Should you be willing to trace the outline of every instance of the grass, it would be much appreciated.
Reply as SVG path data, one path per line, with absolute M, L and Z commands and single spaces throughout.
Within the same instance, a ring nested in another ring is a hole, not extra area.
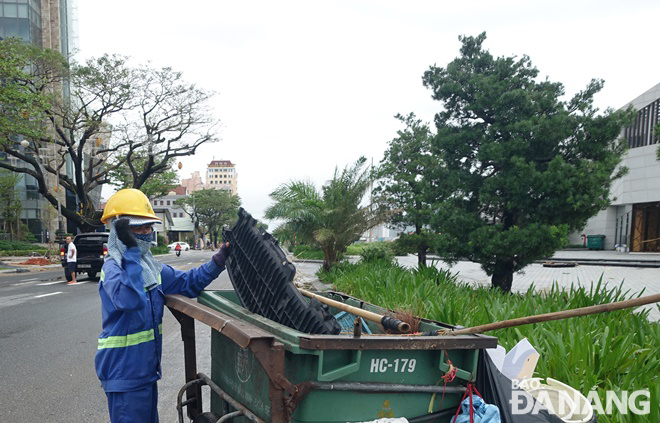
M 349 245 L 345 253 L 347 255 L 360 255 L 366 250 L 374 246 L 379 247 L 384 247 L 384 246 L 389 248 L 391 243 L 387 242 L 373 242 L 369 243 L 358 243 Z
M 599 391 L 598 396 L 605 404 L 606 390 L 620 391 L 650 390 L 651 414 L 646 416 L 613 414 L 599 416 L 599 422 L 660 422 L 660 408 L 658 402 L 660 395 L 660 324 L 648 322 L 648 312 L 633 313 L 630 309 L 613 312 L 499 330 L 487 333 L 498 338 L 500 344 L 509 349 L 523 338 L 527 337 L 541 355 L 536 371 L 538 376 L 558 379 L 586 394 L 594 387 Z M 466 327 L 519 317 L 619 301 L 632 297 L 629 293 L 620 287 L 607 289 L 600 279 L 589 288 L 574 285 L 562 290 L 556 284 L 550 291 L 537 293 L 533 288 L 522 294 L 508 294 L 489 288 L 472 286 L 461 282 L 451 272 L 432 268 L 412 270 L 384 262 L 358 264 L 342 263 L 329 272 L 318 275 L 326 282 L 334 284 L 338 290 L 390 309 L 407 309 L 419 316 Z
M 293 248 L 293 253 L 296 258 L 306 260 L 324 260 L 324 255 L 323 251 L 317 248 L 306 245 L 300 245 Z

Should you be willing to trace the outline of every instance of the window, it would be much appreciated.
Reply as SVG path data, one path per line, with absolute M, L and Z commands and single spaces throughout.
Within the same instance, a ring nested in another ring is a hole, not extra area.
M 170 206 L 170 200 L 167 200 L 166 203 L 167 206 Z
M 158 204 L 157 205 L 158 201 L 156 200 L 153 201 L 154 206 L 157 206 Z
M 163 200 L 160 200 L 160 205 L 163 206 L 163 202 L 164 204 Z
M 632 126 L 624 129 L 624 137 L 628 142 L 629 148 L 633 148 L 656 144 L 660 142 L 660 138 L 654 134 L 653 130 L 660 121 L 660 98 L 639 111 Z

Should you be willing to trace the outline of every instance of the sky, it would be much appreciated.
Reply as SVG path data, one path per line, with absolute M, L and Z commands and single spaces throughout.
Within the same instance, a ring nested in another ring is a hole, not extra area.
M 599 109 L 620 108 L 660 82 L 660 56 L 656 48 L 660 9 L 659 1 L 558 0 L 550 1 L 363 1 L 250 1 L 200 0 L 193 2 L 162 0 L 78 0 L 79 56 L 83 59 L 110 53 L 130 56 L 135 62 L 170 67 L 182 72 L 188 82 L 217 93 L 212 102 L 216 117 L 221 120 L 220 141 L 200 148 L 195 156 L 183 158 L 180 176 L 186 179 L 195 170 L 205 177 L 205 168 L 212 159 L 233 161 L 238 173 L 238 191 L 245 209 L 260 220 L 270 203 L 269 192 L 291 180 L 310 180 L 319 187 L 332 176 L 336 167 L 342 168 L 363 156 L 378 163 L 397 130 L 403 128 L 393 115 L 413 112 L 429 123 L 442 106 L 422 84 L 421 75 L 432 65 L 443 67 L 460 54 L 458 36 L 488 33 L 484 46 L 495 56 L 529 55 L 541 78 L 563 83 L 568 97 L 585 87 L 592 78 L 605 79 L 605 87 L 594 99 Z

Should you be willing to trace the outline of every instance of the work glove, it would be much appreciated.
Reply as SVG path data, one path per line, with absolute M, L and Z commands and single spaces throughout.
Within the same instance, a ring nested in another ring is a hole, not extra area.
M 127 248 L 136 247 L 138 244 L 136 239 L 133 235 L 130 229 L 129 224 L 130 223 L 129 219 L 122 218 L 115 221 L 115 228 L 117 235 L 119 239 Z
M 231 251 L 230 244 L 231 243 L 227 242 L 222 245 L 220 249 L 212 258 L 215 264 L 219 267 L 223 267 L 225 266 L 225 262 L 229 255 Z

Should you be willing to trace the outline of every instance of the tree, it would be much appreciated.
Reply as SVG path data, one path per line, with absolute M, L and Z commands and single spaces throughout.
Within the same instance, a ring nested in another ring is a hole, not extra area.
M 538 71 L 527 56 L 494 58 L 482 45 L 487 36 L 483 33 L 476 37 L 461 37 L 461 54 L 444 68 L 433 66 L 423 75 L 424 85 L 432 90 L 434 99 L 443 102 L 443 110 L 435 115 L 437 134 L 431 151 L 443 157 L 449 173 L 445 181 L 451 186 L 451 196 L 435 205 L 433 227 L 443 234 L 437 246 L 450 261 L 465 257 L 480 264 L 492 278 L 492 285 L 510 292 L 514 273 L 535 260 L 550 255 L 564 244 L 568 233 L 583 228 L 588 219 L 610 203 L 609 191 L 612 181 L 622 176 L 626 169 L 617 168 L 625 148 L 618 138 L 622 127 L 630 120 L 631 112 L 615 112 L 608 110 L 601 115 L 593 105 L 593 96 L 603 88 L 603 80 L 592 80 L 585 89 L 566 101 L 561 99 L 564 94 L 564 85 L 547 80 L 537 81 Z
M 56 185 L 53 180 L 57 178 L 61 186 L 76 195 L 79 211 L 62 207 L 62 214 L 84 232 L 102 225 L 99 211 L 91 196 L 104 184 L 112 182 L 112 175 L 119 171 L 129 175 L 133 188 L 140 188 L 154 175 L 170 171 L 172 160 L 177 157 L 192 155 L 201 144 L 214 141 L 218 124 L 208 104 L 213 94 L 184 82 L 181 74 L 169 68 L 130 67 L 125 57 L 105 55 L 82 64 L 72 64 L 68 70 L 49 62 L 48 66 L 30 68 L 29 78 L 22 82 L 26 91 L 33 94 L 50 90 L 57 93 L 59 85 L 68 87 L 69 96 L 52 95 L 49 102 L 34 108 L 34 115 L 45 115 L 50 126 L 47 130 L 29 137 L 30 144 L 26 149 L 18 148 L 12 143 L 4 143 L 1 148 L 9 155 L 21 160 L 21 164 L 0 162 L 0 167 L 16 172 L 31 175 L 37 182 L 39 192 L 51 204 L 56 205 L 58 198 L 52 191 Z M 39 63 L 36 57 L 28 55 L 22 63 Z
M 371 204 L 361 205 L 372 180 L 370 169 L 363 169 L 366 160 L 363 156 L 356 163 L 341 170 L 336 168 L 332 179 L 325 184 L 320 193 L 310 181 L 292 181 L 279 187 L 269 195 L 274 203 L 267 208 L 265 215 L 266 219 L 280 219 L 284 221 L 274 232 L 294 234 L 299 241 L 320 246 L 324 253 L 323 269 L 328 270 L 343 255 L 347 246 L 358 239 L 361 234 L 384 220 L 380 210 L 375 208 Z
M 224 226 L 233 224 L 238 218 L 238 210 L 241 204 L 239 196 L 231 194 L 231 192 L 225 190 L 206 189 L 198 191 L 194 191 L 188 196 L 175 201 L 176 205 L 183 206 L 184 210 L 191 218 L 198 233 L 203 238 L 205 233 L 209 233 L 212 241 L 217 244 L 221 231 Z
M 386 205 L 393 212 L 390 216 L 389 223 L 403 232 L 409 227 L 414 227 L 414 234 L 400 233 L 400 240 L 404 241 L 418 256 L 418 263 L 420 267 L 426 266 L 426 257 L 430 244 L 431 233 L 427 230 L 431 216 L 431 201 L 437 201 L 437 197 L 429 199 L 429 184 L 436 179 L 431 177 L 436 168 L 441 168 L 441 161 L 438 156 L 431 155 L 431 142 L 433 135 L 427 124 L 416 118 L 414 112 L 406 116 L 398 114 L 394 117 L 406 125 L 405 129 L 397 131 L 398 137 L 391 140 L 379 168 L 378 175 L 381 179 L 375 191 L 379 202 Z
M 0 40 L 0 145 L 13 145 L 19 134 L 31 138 L 43 137 L 45 129 L 43 123 L 47 118 L 45 111 L 52 102 L 53 96 L 51 88 L 52 82 L 60 81 L 67 68 L 66 60 L 56 52 L 49 50 L 43 50 L 37 46 L 25 42 L 18 38 L 9 38 Z
M 165 196 L 171 191 L 179 185 L 179 177 L 174 166 L 174 159 L 172 159 L 169 166 L 166 171 L 153 174 L 138 188 L 150 199 L 159 198 Z M 116 189 L 131 188 L 134 186 L 133 174 L 130 172 L 125 172 L 126 168 L 116 168 L 109 172 L 110 183 L 118 188 Z M 134 154 L 131 161 L 134 167 L 140 169 L 144 169 L 148 158 Z
M 21 178 L 21 175 L 12 173 L 5 171 L 0 171 L 0 216 L 2 220 L 2 232 L 9 235 L 10 240 L 21 240 L 21 225 L 20 216 L 22 209 L 22 203 L 17 197 L 15 187 Z

